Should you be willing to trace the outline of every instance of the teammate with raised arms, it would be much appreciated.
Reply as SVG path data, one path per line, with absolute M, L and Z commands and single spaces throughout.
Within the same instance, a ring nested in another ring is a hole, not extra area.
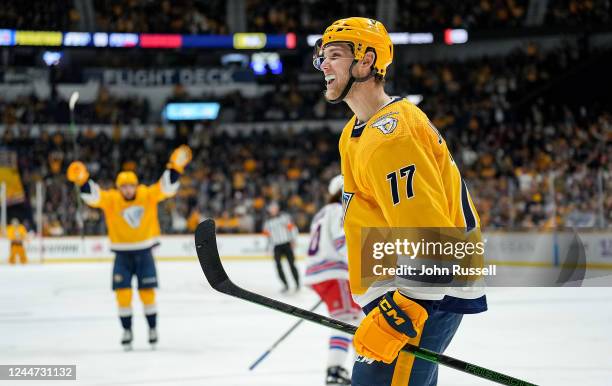
M 155 298 L 155 289 L 158 285 L 157 273 L 151 249 L 159 244 L 160 229 L 157 206 L 159 202 L 174 196 L 179 189 L 179 178 L 192 157 L 191 149 L 183 144 L 173 151 L 167 166 L 160 179 L 154 184 L 149 186 L 140 184 L 135 173 L 131 171 L 121 171 L 115 181 L 116 189 L 102 189 L 91 179 L 84 163 L 76 160 L 70 164 L 67 171 L 67 179 L 80 187 L 81 198 L 91 207 L 101 209 L 104 213 L 112 251 L 116 254 L 113 267 L 112 288 L 115 292 L 121 324 L 124 330 L 121 343 L 127 351 L 131 349 L 133 337 L 132 328 L 132 291 L 131 284 L 133 275 L 137 276 L 139 296 L 142 302 L 149 329 L 148 342 L 154 347 L 158 342 L 157 325 L 157 308 Z

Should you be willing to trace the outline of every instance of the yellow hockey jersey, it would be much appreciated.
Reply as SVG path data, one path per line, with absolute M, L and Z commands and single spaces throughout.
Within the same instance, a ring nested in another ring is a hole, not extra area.
M 339 144 L 342 173 L 344 177 L 343 203 L 344 209 L 344 226 L 348 251 L 350 284 L 355 300 L 363 306 L 387 292 L 390 288 L 363 288 L 361 282 L 361 227 L 394 227 L 419 228 L 423 227 L 450 228 L 465 227 L 468 231 L 480 227 L 480 221 L 466 186 L 442 136 L 420 109 L 405 99 L 395 98 L 365 122 L 358 123 L 355 116 L 344 127 Z M 435 288 L 433 293 L 424 294 L 415 289 L 402 288 L 402 292 L 416 298 L 438 300 L 447 295 L 471 299 L 482 296 L 483 291 L 460 288 Z
M 180 182 L 170 183 L 169 171 L 166 171 L 160 180 L 155 184 L 148 186 L 140 184 L 137 188 L 134 200 L 126 201 L 117 189 L 102 190 L 96 183 L 90 180 L 90 193 L 81 193 L 81 197 L 89 206 L 102 209 L 104 213 L 109 236 L 111 249 L 115 251 L 122 251 L 139 250 L 153 247 L 159 243 L 160 227 L 158 219 L 158 211 L 157 206 L 159 202 L 176 194 Z
M 27 235 L 27 231 L 24 225 L 20 224 L 16 226 L 10 225 L 8 225 L 6 229 L 7 234 L 7 238 L 13 243 L 21 243 L 26 240 Z

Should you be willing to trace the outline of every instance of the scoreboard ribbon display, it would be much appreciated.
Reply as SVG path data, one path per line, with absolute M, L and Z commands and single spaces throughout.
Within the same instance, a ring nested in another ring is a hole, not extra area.
M 30 31 L 6 29 L 0 29 L 0 46 L 25 46 L 74 47 L 127 48 L 136 47 L 152 49 L 205 48 L 249 49 L 295 49 L 297 40 L 295 34 L 291 33 L 280 35 L 269 35 L 262 33 L 238 33 L 231 35 L 196 35 L 132 33 L 80 32 L 36 31 Z
M 271 35 L 263 33 L 238 33 L 231 35 L 196 35 L 135 33 L 77 32 L 42 31 L 32 31 L 5 29 L 0 29 L 0 46 L 29 46 L 70 47 L 129 48 L 136 47 L 148 49 L 166 49 L 189 48 L 212 49 L 256 50 L 261 49 L 296 49 L 298 42 L 298 37 L 293 33 Z M 440 33 L 424 32 L 413 33 L 405 32 L 390 33 L 393 43 L 397 45 L 416 45 L 442 43 L 449 45 L 468 43 L 468 31 L 461 29 L 447 29 Z M 302 44 L 312 46 L 321 35 L 309 35 L 301 37 Z

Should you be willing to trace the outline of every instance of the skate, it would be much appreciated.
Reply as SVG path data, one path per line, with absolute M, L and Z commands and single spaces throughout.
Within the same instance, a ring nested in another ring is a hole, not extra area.
M 157 332 L 155 328 L 149 330 L 149 342 L 151 346 L 152 349 L 155 350 L 158 340 L 158 336 Z
M 121 343 L 124 349 L 124 351 L 131 351 L 132 349 L 132 345 L 133 335 L 131 330 L 125 329 L 123 332 Z
M 347 370 L 339 366 L 338 366 L 328 368 L 327 372 L 326 381 L 326 386 L 335 386 L 350 385 L 351 381 Z

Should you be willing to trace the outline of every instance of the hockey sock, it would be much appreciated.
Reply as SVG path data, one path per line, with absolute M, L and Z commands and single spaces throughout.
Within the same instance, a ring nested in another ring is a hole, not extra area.
M 154 314 L 146 314 L 146 317 L 149 328 L 153 329 L 156 328 L 157 318 L 157 313 L 152 313 Z
M 329 344 L 328 363 L 328 367 L 332 367 L 339 366 L 344 367 L 348 353 L 349 348 L 351 343 L 351 337 L 345 334 L 339 333 L 334 333 L 330 338 Z
M 139 289 L 139 295 L 144 306 L 144 310 L 148 325 L 152 329 L 156 328 L 157 320 L 157 310 L 155 300 L 155 290 L 152 288 L 148 288 L 146 289 Z
M 131 330 L 132 324 L 132 317 L 131 315 L 129 316 L 120 316 L 120 319 L 122 327 L 127 330 Z
M 352 342 L 352 335 L 340 332 L 334 332 L 330 338 L 329 344 L 328 363 L 328 367 L 332 367 L 339 366 L 344 368 L 346 365 L 346 361 Z M 352 324 L 358 324 L 360 317 L 360 312 L 356 311 L 353 313 L 345 313 L 334 317 L 341 321 Z
M 124 329 L 131 330 L 132 324 L 132 308 L 131 306 L 132 292 L 131 288 L 122 288 L 116 290 L 116 295 L 118 306 L 119 315 L 122 325 Z

